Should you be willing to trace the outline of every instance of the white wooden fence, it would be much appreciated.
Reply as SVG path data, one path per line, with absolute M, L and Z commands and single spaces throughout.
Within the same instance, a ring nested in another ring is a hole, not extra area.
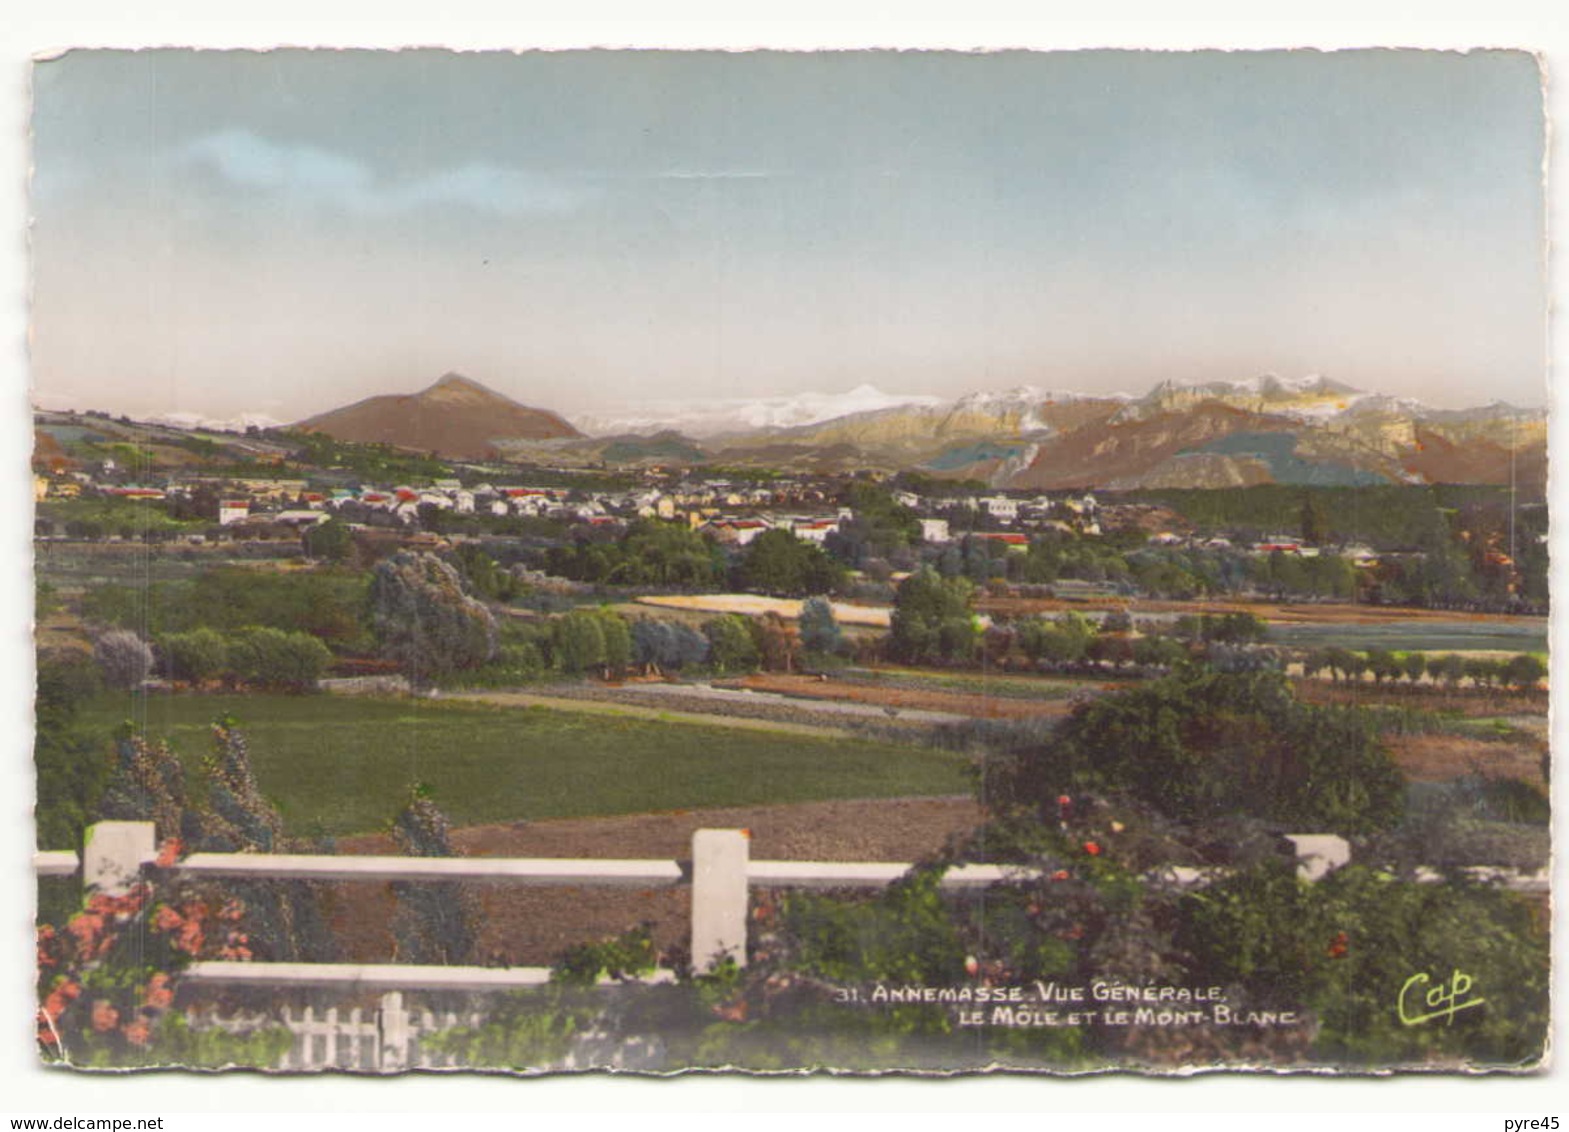
M 904 876 L 912 866 L 906 863 L 751 860 L 749 834 L 743 830 L 700 830 L 693 834 L 691 859 L 434 858 L 197 853 L 177 862 L 166 871 L 174 876 L 327 881 L 434 881 L 650 888 L 692 886 L 690 951 L 694 967 L 705 970 L 726 959 L 745 965 L 749 891 L 751 887 L 881 888 Z M 340 1069 L 382 1072 L 444 1066 L 423 1048 L 423 1037 L 455 1026 L 477 1024 L 481 1015 L 408 1010 L 401 992 L 406 989 L 463 992 L 508 990 L 547 984 L 550 968 L 205 961 L 191 964 L 182 977 L 195 983 L 383 992 L 376 1009 L 281 1011 L 277 1019 L 295 1035 L 295 1045 L 278 1069 Z M 142 822 L 101 822 L 89 828 L 80 860 L 74 852 L 36 853 L 34 867 L 40 877 L 81 875 L 88 889 L 123 894 L 156 858 L 154 825 Z M 1315 881 L 1350 860 L 1349 843 L 1334 835 L 1290 835 L 1301 877 Z M 945 889 L 979 889 L 1004 881 L 1038 878 L 1039 869 L 1005 865 L 966 865 L 948 869 L 941 880 Z M 1472 874 L 1523 892 L 1548 892 L 1549 871 L 1526 874 L 1500 869 L 1471 869 Z M 1165 879 L 1183 885 L 1204 883 L 1213 876 L 1206 870 L 1166 869 Z M 261 1024 L 260 1018 L 207 1018 L 203 1022 L 236 1031 Z M 596 1054 L 592 1065 L 615 1064 L 623 1051 Z M 646 981 L 669 981 L 675 974 L 659 969 Z M 1418 880 L 1441 880 L 1437 871 L 1423 870 Z

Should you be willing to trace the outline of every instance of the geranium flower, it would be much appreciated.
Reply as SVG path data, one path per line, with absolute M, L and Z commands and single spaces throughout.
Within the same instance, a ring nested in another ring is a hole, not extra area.
M 1098 856 L 1101 852 L 1101 848 L 1096 841 L 1087 841 L 1083 843 L 1083 848 L 1086 853 L 1092 856 Z
M 127 1041 L 134 1045 L 144 1047 L 150 1044 L 151 1036 L 151 1028 L 145 1019 L 137 1018 L 125 1026 L 122 1031 Z
M 144 997 L 144 1001 L 147 1006 L 156 1009 L 167 1009 L 172 1003 L 174 995 L 169 974 L 160 972 L 154 974 L 147 985 Z

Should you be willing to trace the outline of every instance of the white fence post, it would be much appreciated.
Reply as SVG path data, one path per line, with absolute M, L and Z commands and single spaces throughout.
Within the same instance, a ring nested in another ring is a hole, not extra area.
M 108 821 L 95 823 L 85 831 L 82 877 L 85 888 L 111 895 L 124 895 L 139 879 L 143 865 L 153 862 L 157 857 L 155 825 L 151 822 Z
M 749 846 L 749 832 L 742 830 L 698 830 L 693 835 L 693 870 L 691 956 L 694 971 L 704 971 L 728 957 L 741 967 L 746 963 Z
M 404 1007 L 402 993 L 393 991 L 381 996 L 377 1020 L 378 1030 L 377 1069 L 382 1072 L 399 1072 L 408 1068 L 408 1057 L 410 1042 L 409 1016 Z

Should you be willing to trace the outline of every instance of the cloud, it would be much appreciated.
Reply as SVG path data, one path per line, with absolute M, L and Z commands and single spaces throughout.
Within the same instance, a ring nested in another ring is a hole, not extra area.
M 318 147 L 277 143 L 245 130 L 227 130 L 197 138 L 179 150 L 178 164 L 213 174 L 237 189 L 288 195 L 365 215 L 390 215 L 426 208 L 452 206 L 503 215 L 560 213 L 578 208 L 593 195 L 593 190 L 579 184 L 526 171 L 482 163 L 466 163 L 412 178 L 390 179 L 379 177 L 367 164 Z

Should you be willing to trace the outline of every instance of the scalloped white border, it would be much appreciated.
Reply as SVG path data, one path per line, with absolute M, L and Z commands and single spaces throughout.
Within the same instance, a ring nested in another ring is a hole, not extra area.
M 1106 47 L 1199 48 L 1404 46 L 1433 48 L 1518 47 L 1537 51 L 1547 63 L 1549 122 L 1562 120 L 1569 59 L 1569 14 L 1561 0 L 1327 0 L 1270 4 L 1265 0 L 1108 0 L 1071 4 L 1001 0 L 871 2 L 867 0 L 669 0 L 657 4 L 623 0 L 551 4 L 501 0 L 186 0 L 141 5 L 117 0 L 13 0 L 0 20 L 0 257 L 0 390 L 0 482 L 8 505 L 0 512 L 0 843 L 0 1044 L 0 1119 L 8 1115 L 166 1114 L 171 1131 L 217 1126 L 228 1132 L 279 1128 L 282 1113 L 306 1113 L 305 1126 L 324 1128 L 369 1112 L 388 1130 L 427 1128 L 434 1114 L 453 1112 L 476 1127 L 524 1127 L 553 1113 L 610 1111 L 620 1127 L 673 1126 L 675 1112 L 733 1112 L 736 1128 L 799 1124 L 803 1112 L 927 1112 L 947 1127 L 1018 1126 L 1017 1111 L 1032 1125 L 1076 1122 L 1088 1128 L 1126 1126 L 1125 1112 L 1150 1128 L 1381 1127 L 1416 1112 L 1428 1128 L 1502 1131 L 1502 1116 L 1560 1115 L 1569 1131 L 1564 1070 L 1508 1081 L 1408 1078 L 1393 1081 L 1212 1077 L 1182 1083 L 1111 1078 L 1089 1082 L 991 1077 L 935 1082 L 689 1078 L 677 1083 L 604 1078 L 336 1080 L 263 1079 L 258 1076 L 85 1078 L 38 1069 L 30 1038 L 31 962 L 27 862 L 30 851 L 30 557 L 25 282 L 27 60 L 72 46 L 347 47 L 558 48 L 591 46 L 831 49 L 878 47 L 973 49 Z M 1565 919 L 1561 900 L 1557 912 L 1555 1049 L 1562 1051 Z M 1551 231 L 1564 229 L 1563 157 L 1552 149 Z M 1569 565 L 1569 539 L 1555 522 L 1553 583 L 1560 595 Z M 1554 749 L 1569 750 L 1560 697 L 1569 680 L 1558 680 L 1554 696 Z M 1561 320 L 1553 331 L 1554 387 L 1568 370 Z M 1549 451 L 1566 452 L 1564 414 L 1552 413 Z M 1557 520 L 1568 497 L 1555 463 L 1552 497 Z M 1564 302 L 1563 268 L 1554 255 L 1556 308 Z M 1554 799 L 1562 806 L 1569 794 L 1560 775 Z M 1555 880 L 1565 883 L 1564 854 L 1558 854 Z

